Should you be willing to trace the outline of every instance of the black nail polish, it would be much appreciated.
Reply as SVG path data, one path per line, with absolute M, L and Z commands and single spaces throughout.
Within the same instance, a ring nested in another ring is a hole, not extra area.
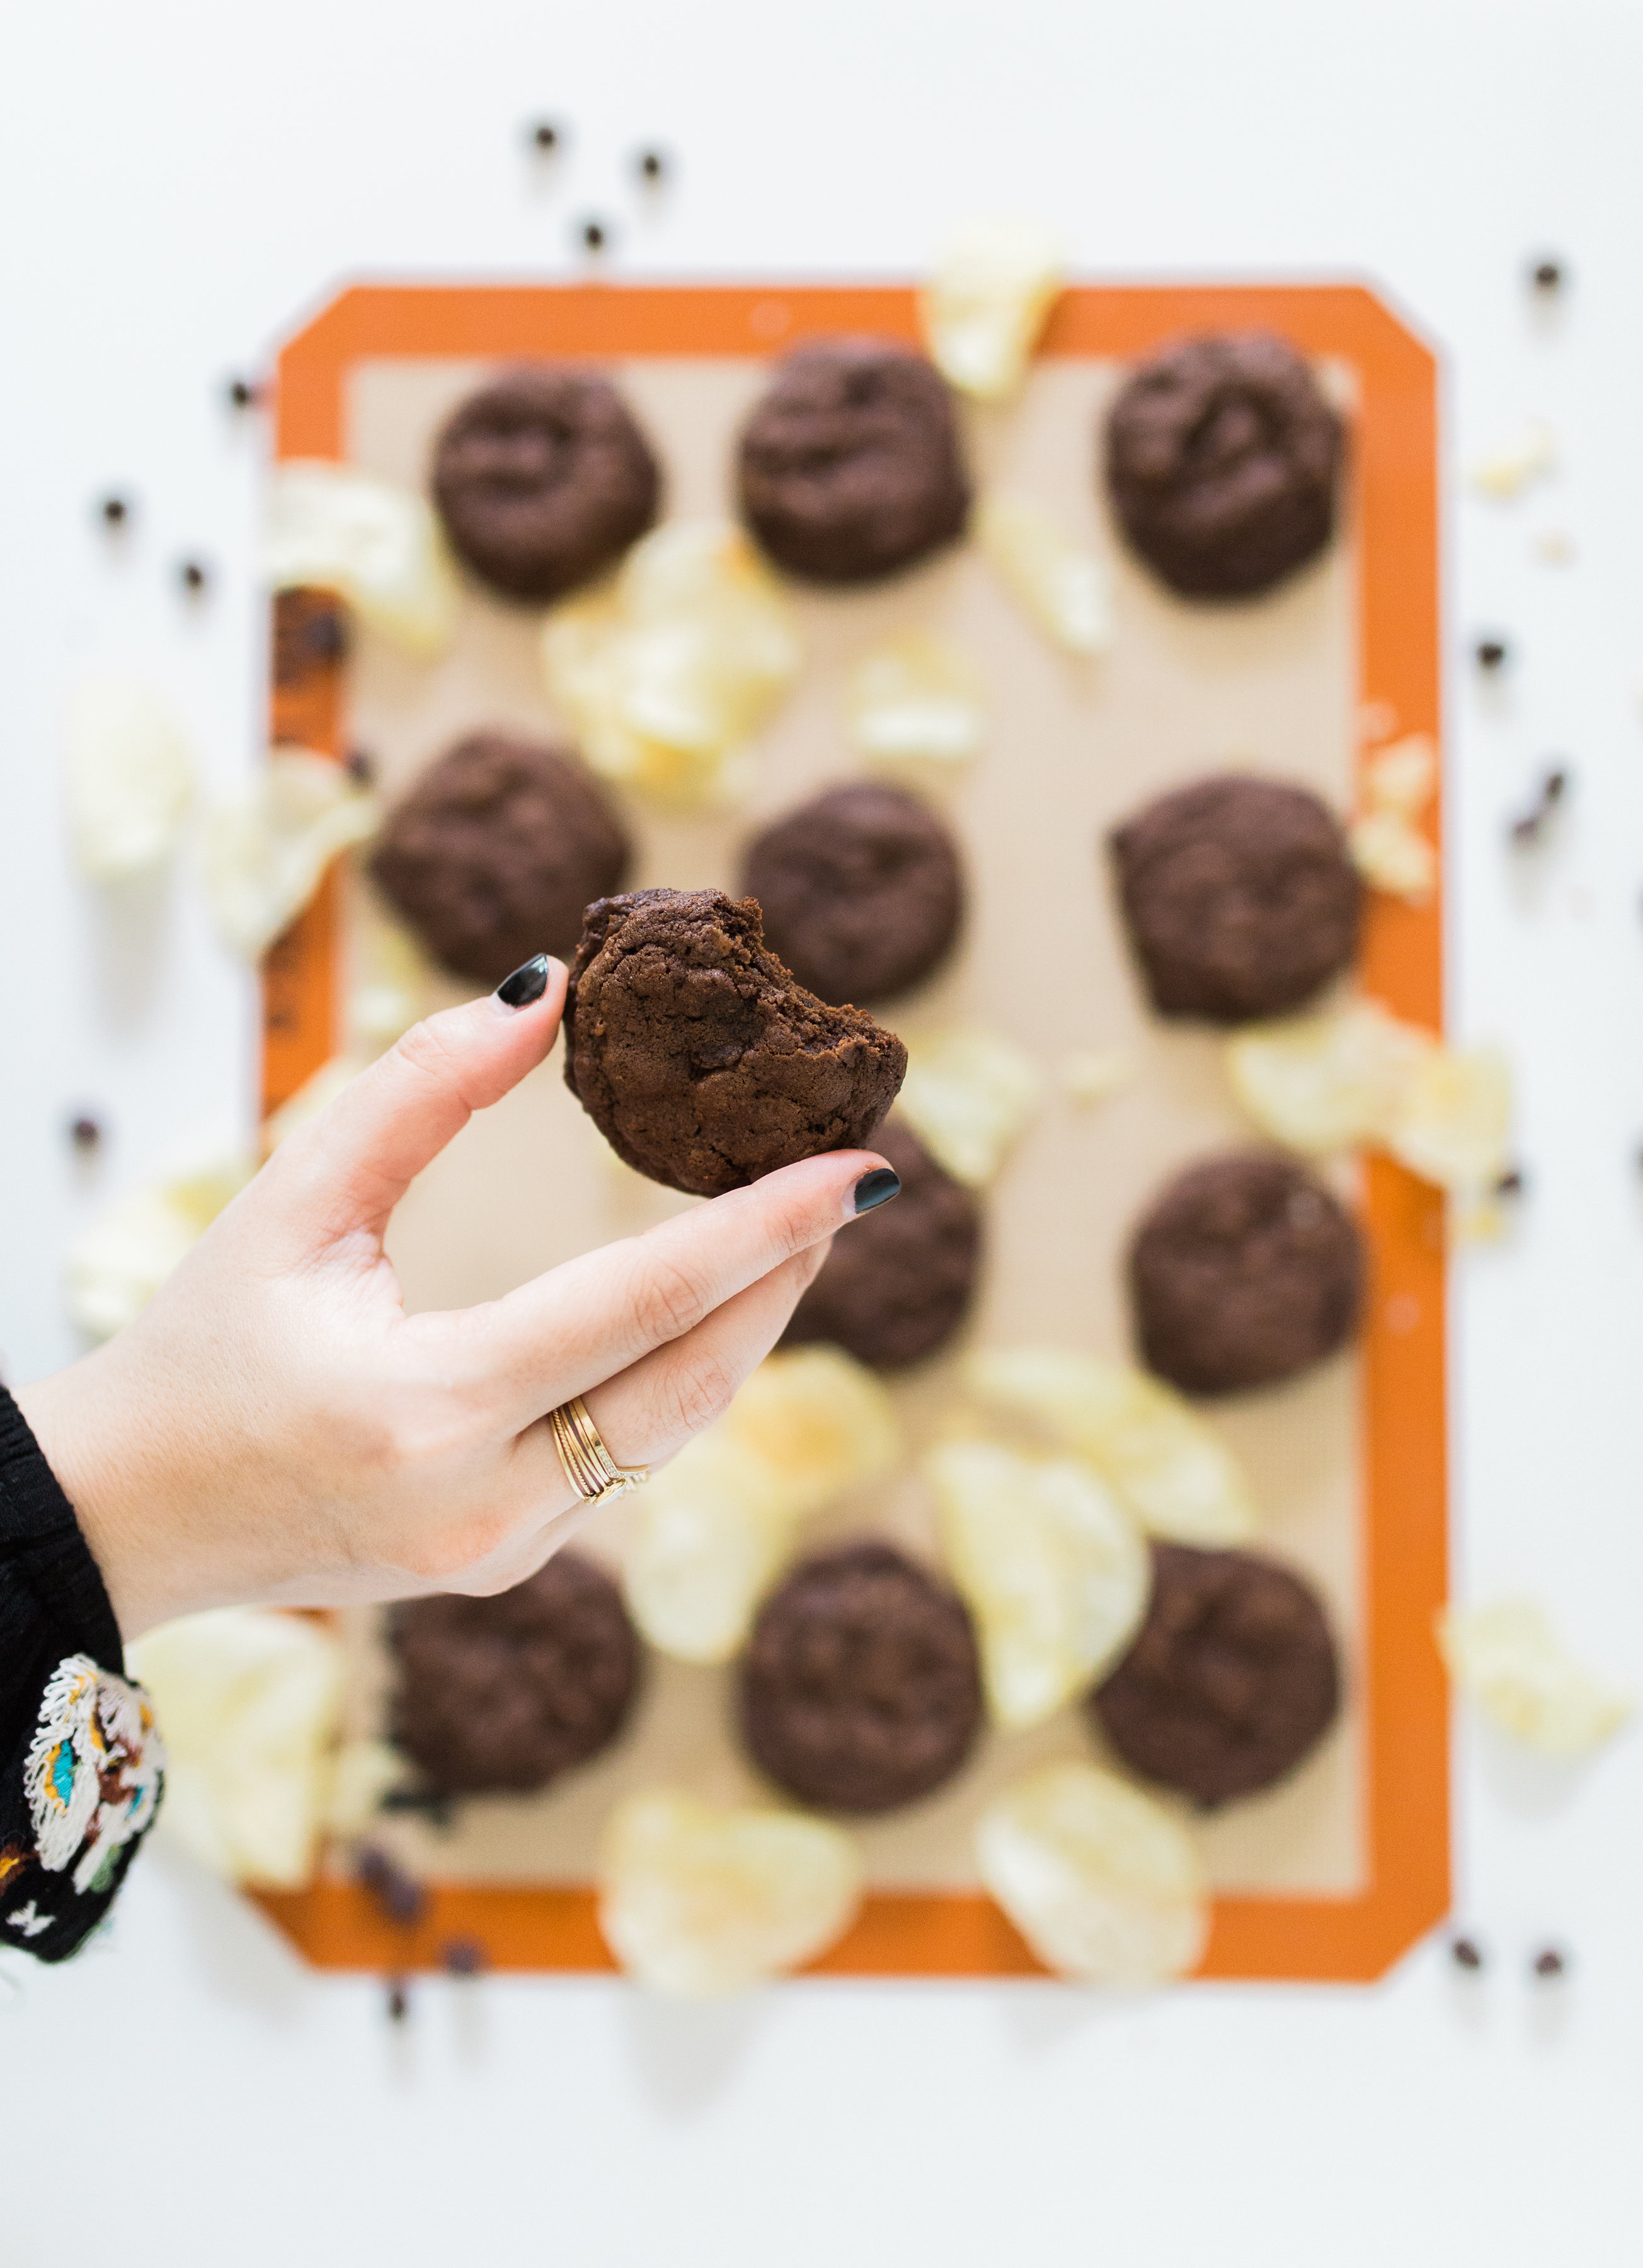
M 507 1007 L 517 1010 L 533 1003 L 542 996 L 548 985 L 549 963 L 548 955 L 538 954 L 515 970 L 497 988 L 495 997 Z
M 899 1194 L 902 1185 L 899 1175 L 890 1167 L 875 1168 L 858 1180 L 853 1191 L 853 1212 L 858 1217 L 888 1202 Z

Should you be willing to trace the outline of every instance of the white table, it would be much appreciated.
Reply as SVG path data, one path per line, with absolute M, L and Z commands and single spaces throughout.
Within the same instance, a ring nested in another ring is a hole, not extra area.
M 250 573 L 262 437 L 217 391 L 344 276 L 564 276 L 584 212 L 614 224 L 619 275 L 904 275 L 919 271 L 952 219 L 991 208 L 1051 216 L 1092 277 L 1364 276 L 1447 350 L 1451 1005 L 1455 1030 L 1511 1045 L 1529 1194 L 1518 1235 L 1455 1268 L 1457 1584 L 1465 1595 L 1536 1590 L 1595 1662 L 1636 1669 L 1643 1456 L 1642 1054 L 1643 547 L 1639 546 L 1642 18 L 1622 6 L 1389 0 L 1350 13 L 1308 0 L 1152 0 L 1146 7 L 836 0 L 825 10 L 718 0 L 549 11 L 503 0 L 347 10 L 297 0 L 266 13 L 173 0 L 140 11 L 86 0 L 8 26 L 3 182 L 9 379 L 0 612 L 6 635 L 0 888 L 6 1044 L 0 1335 L 15 1380 L 70 1359 L 55 1287 L 61 1250 L 91 1206 L 210 1121 L 233 1123 L 249 1092 L 254 1002 L 186 895 L 110 910 L 73 881 L 63 856 L 53 768 L 64 689 L 96 661 L 135 655 L 174 686 L 220 788 L 254 759 L 262 615 Z M 110 1943 L 0 2012 L 0 2260 L 15 2268 L 83 2257 L 148 2264 L 723 2263 L 1102 2258 L 1182 2265 L 1633 2260 L 1643 2003 L 1643 1743 L 1634 1733 L 1572 1776 L 1514 1770 L 1466 1725 L 1458 1735 L 1458 1911 L 1493 1957 L 1465 1992 L 1431 1946 L 1374 1990 L 1198 1988 L 1129 2007 L 1044 1985 L 798 1985 L 732 2008 L 659 2007 L 602 1980 L 419 1985 L 409 2026 L 390 2032 L 377 1984 L 308 1975 L 250 1910 L 157 1855 L 139 1868 Z M 1455 468 L 1529 413 L 1556 428 L 1560 473 L 1507 507 L 1463 494 Z M 1559 838 L 1526 874 L 1503 849 L 1503 821 L 1555 752 L 1575 781 Z M 1543 247 L 1567 257 L 1573 279 L 1550 321 L 1530 307 L 1523 261 Z M 675 186 L 642 213 L 628 160 L 652 139 L 679 157 Z M 61 1124 L 82 1106 L 107 1114 L 114 1136 L 94 1171 L 69 1158 Z M 1482 698 L 1467 652 L 1484 629 L 1512 642 L 1505 686 Z M 1566 1992 L 1532 1992 L 1527 1956 L 1553 1937 L 1576 1956 Z M 520 128 L 540 110 L 573 129 L 554 168 L 527 159 Z M 92 510 L 108 489 L 137 499 L 129 538 L 111 547 Z M 173 580 L 185 555 L 212 564 L 211 593 L 190 608 Z M 1573 541 L 1567 564 L 1538 556 L 1544 533 Z

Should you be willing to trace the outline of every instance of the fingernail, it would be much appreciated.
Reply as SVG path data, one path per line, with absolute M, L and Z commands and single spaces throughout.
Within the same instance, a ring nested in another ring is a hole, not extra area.
M 517 1011 L 542 998 L 547 987 L 550 965 L 549 955 L 538 954 L 511 973 L 496 990 L 495 998 L 505 1006 Z
M 891 1168 L 885 1167 L 873 1170 L 858 1179 L 853 1189 L 853 1216 L 858 1217 L 890 1201 L 899 1194 L 902 1185 L 899 1175 Z

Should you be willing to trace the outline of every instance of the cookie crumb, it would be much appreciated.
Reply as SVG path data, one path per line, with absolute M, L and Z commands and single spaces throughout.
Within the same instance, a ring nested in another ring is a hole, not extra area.
M 1500 669 L 1507 659 L 1507 648 L 1504 641 L 1495 637 L 1478 640 L 1475 647 L 1475 658 L 1478 666 L 1485 671 L 1492 673 Z
M 668 171 L 667 162 L 663 153 L 655 148 L 647 148 L 640 153 L 636 162 L 637 172 L 643 182 L 652 186 L 660 183 Z
M 1455 1967 L 1465 1972 L 1475 1973 L 1481 1970 L 1485 1965 L 1485 1957 L 1481 1949 L 1475 1940 L 1469 1937 L 1462 1936 L 1452 1940 L 1449 1948 L 1449 1956 Z
M 102 1142 L 104 1130 L 100 1123 L 90 1114 L 83 1114 L 71 1120 L 69 1130 L 70 1142 L 77 1152 L 88 1153 L 98 1149 Z
M 563 137 L 562 129 L 549 121 L 536 121 L 530 129 L 530 139 L 534 151 L 544 155 L 553 154 L 560 149 Z
M 1564 268 L 1561 262 L 1551 257 L 1543 257 L 1533 264 L 1530 273 L 1531 284 L 1537 294 L 1549 295 L 1560 291 L 1566 279 Z
M 367 1845 L 360 1852 L 357 1863 L 357 1879 L 386 1918 L 407 1927 L 421 1920 L 428 1904 L 426 1889 L 378 1846 Z
M 203 563 L 196 560 L 190 559 L 182 563 L 179 569 L 179 578 L 185 592 L 192 595 L 197 595 L 204 592 L 210 579 L 208 571 Z
M 1567 1957 L 1557 1948 L 1549 1946 L 1541 1950 L 1535 1957 L 1532 1965 L 1532 1972 L 1536 1980 L 1551 1981 L 1561 1977 L 1567 1972 Z
M 607 248 L 608 241 L 608 232 L 606 224 L 596 218 L 588 218 L 579 224 L 578 232 L 579 242 L 585 250 L 591 254 L 597 254 Z
M 111 530 L 123 527 L 130 517 L 131 507 L 126 499 L 116 494 L 111 494 L 102 500 L 99 509 L 103 523 Z
M 260 390 L 254 382 L 240 376 L 235 376 L 227 382 L 225 392 L 229 406 L 237 410 L 247 410 L 256 405 L 260 398 Z

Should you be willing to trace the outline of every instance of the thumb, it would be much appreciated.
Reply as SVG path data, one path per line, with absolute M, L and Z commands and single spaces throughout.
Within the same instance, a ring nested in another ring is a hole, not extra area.
M 379 1239 L 394 1208 L 417 1174 L 446 1147 L 475 1112 L 496 1102 L 546 1057 L 558 1030 L 567 983 L 567 969 L 558 959 L 541 955 L 493 994 L 426 1018 L 350 1084 L 320 1116 L 283 1142 L 263 1171 L 269 1194 L 303 1230 L 304 1242 L 327 1241 L 359 1230 Z M 504 995 L 528 989 L 539 975 L 545 980 L 536 996 L 516 1007 Z

